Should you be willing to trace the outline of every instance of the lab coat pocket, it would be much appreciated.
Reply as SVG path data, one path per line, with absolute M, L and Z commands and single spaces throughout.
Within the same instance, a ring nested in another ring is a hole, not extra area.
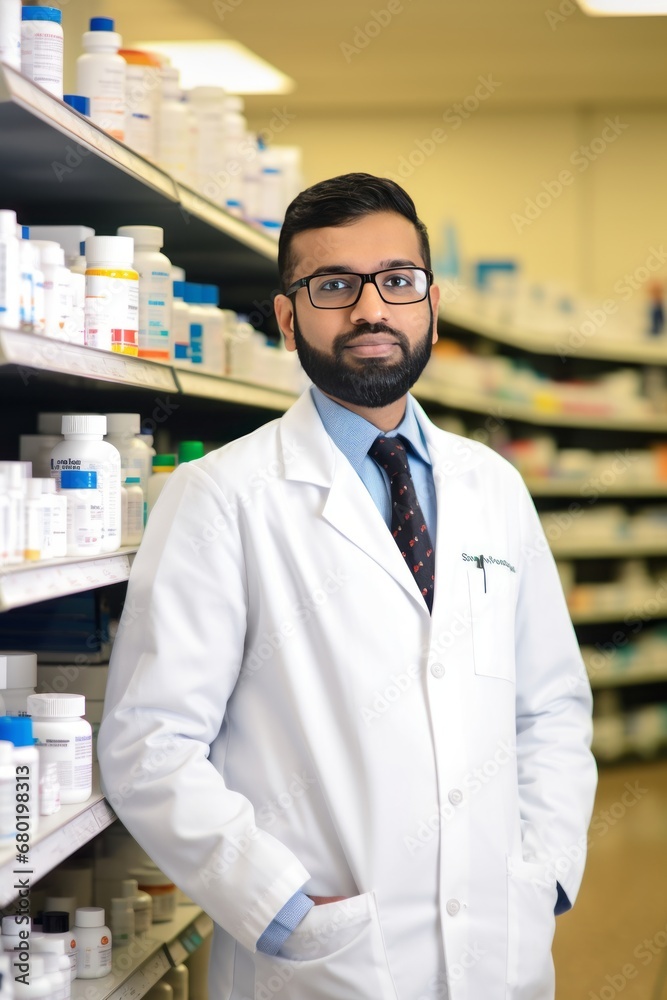
M 516 576 L 504 566 L 490 566 L 486 563 L 481 567 L 469 566 L 467 573 L 475 674 L 502 678 L 511 681 L 515 681 L 515 649 L 514 642 L 515 626 Z
M 255 952 L 255 1000 L 270 1000 L 279 989 L 284 1000 L 398 1000 L 387 961 L 374 892 L 370 892 L 338 902 L 314 906 L 288 938 L 276 957 Z
M 558 893 L 555 879 L 543 864 L 535 863 L 507 856 L 508 904 L 507 1000 L 554 1000 L 555 978 L 551 948 L 555 930 L 555 907 Z

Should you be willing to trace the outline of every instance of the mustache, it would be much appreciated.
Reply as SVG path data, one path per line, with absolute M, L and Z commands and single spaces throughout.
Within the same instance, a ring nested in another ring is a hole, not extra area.
M 351 343 L 357 340 L 360 336 L 368 334 L 374 334 L 387 333 L 394 337 L 401 347 L 405 349 L 409 348 L 409 342 L 407 337 L 403 332 L 383 323 L 376 324 L 367 324 L 360 326 L 349 332 L 340 334 L 335 338 L 334 347 L 335 352 L 339 352 Z

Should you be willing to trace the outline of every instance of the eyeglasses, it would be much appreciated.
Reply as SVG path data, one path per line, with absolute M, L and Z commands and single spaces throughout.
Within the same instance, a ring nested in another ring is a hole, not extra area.
M 382 300 L 388 304 L 395 305 L 416 303 L 424 300 L 433 281 L 433 271 L 419 267 L 408 266 L 383 270 L 368 274 L 331 272 L 313 275 L 299 279 L 288 288 L 285 294 L 289 296 L 295 294 L 302 286 L 307 288 L 311 304 L 317 309 L 336 309 L 353 307 L 359 300 L 365 283 L 374 284 Z

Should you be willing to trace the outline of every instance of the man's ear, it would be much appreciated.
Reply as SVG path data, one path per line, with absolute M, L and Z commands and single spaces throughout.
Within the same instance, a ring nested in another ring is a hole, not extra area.
M 440 297 L 440 289 L 435 283 L 429 290 L 433 314 L 432 344 L 436 343 L 438 339 L 438 309 Z
M 286 350 L 295 351 L 296 347 L 294 332 L 294 309 L 292 300 L 288 297 L 282 294 L 278 294 L 274 300 L 274 308 L 279 328 L 284 338 Z

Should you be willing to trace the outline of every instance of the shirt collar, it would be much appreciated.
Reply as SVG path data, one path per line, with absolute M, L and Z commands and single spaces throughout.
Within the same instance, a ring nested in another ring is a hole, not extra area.
M 372 444 L 380 434 L 378 428 L 364 418 L 336 402 L 313 385 L 310 390 L 315 405 L 326 431 L 339 449 L 346 457 L 357 473 L 360 473 L 362 465 Z M 423 433 L 416 414 L 412 396 L 408 394 L 405 415 L 398 427 L 387 433 L 391 436 L 401 434 L 407 441 L 416 454 L 427 464 L 432 465 Z

